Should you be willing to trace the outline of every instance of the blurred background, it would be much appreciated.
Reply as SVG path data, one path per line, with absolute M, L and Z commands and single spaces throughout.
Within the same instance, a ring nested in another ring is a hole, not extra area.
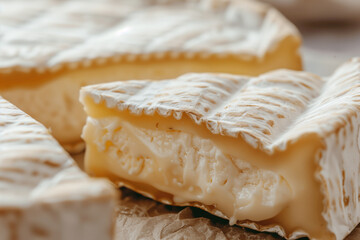
M 303 46 L 302 50 L 305 70 L 324 76 L 330 75 L 335 67 L 352 57 L 360 56 L 360 0 L 263 0 L 263 2 L 269 3 L 277 8 L 290 20 L 298 27 L 303 37 Z

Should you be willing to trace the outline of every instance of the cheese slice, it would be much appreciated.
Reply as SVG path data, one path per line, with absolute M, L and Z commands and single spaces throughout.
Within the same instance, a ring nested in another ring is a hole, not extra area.
M 108 181 L 91 179 L 76 166 L 74 162 L 42 125 L 2 98 L 0 98 L 0 240 L 7 240 L 13 239 L 24 240 L 35 239 L 58 240 L 111 240 L 113 235 L 113 209 L 115 205 L 116 191 Z
M 186 74 L 174 80 L 154 81 L 130 81 L 109 83 L 84 87 L 79 95 L 89 117 L 82 134 L 86 143 L 85 168 L 90 175 L 107 177 L 120 186 L 126 186 L 147 196 L 167 204 L 197 206 L 218 216 L 229 219 L 231 224 L 237 224 L 261 231 L 275 232 L 286 238 L 295 239 L 305 236 L 315 239 L 343 239 L 360 221 L 359 187 L 360 155 L 360 58 L 350 61 L 342 66 L 327 80 L 309 73 L 286 70 L 278 70 L 254 78 L 224 74 Z
M 178 0 L 166 1 L 128 0 L 114 1 L 110 0 L 80 1 L 12 1 L 0 0 L 0 8 L 8 10 L 0 15 L 0 94 L 51 129 L 56 139 L 74 151 L 79 142 L 82 128 L 85 123 L 85 115 L 78 100 L 80 87 L 85 85 L 119 80 L 140 79 L 160 79 L 173 78 L 188 72 L 222 72 L 251 75 L 256 75 L 277 68 L 301 69 L 301 60 L 299 55 L 300 37 L 296 28 L 274 9 L 256 2 L 243 0 L 229 1 L 195 0 L 186 1 Z

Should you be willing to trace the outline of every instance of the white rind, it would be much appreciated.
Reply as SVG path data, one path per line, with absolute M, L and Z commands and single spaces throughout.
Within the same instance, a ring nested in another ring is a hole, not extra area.
M 328 224 L 328 228 L 333 231 L 338 239 L 342 239 L 353 230 L 356 225 L 360 222 L 360 180 L 359 176 L 360 168 L 360 58 L 356 58 L 340 67 L 327 81 L 321 98 L 317 102 L 319 111 L 313 113 L 317 118 L 317 122 L 321 128 L 317 130 L 318 134 L 323 136 L 326 148 L 322 153 L 322 157 L 318 160 L 320 169 L 317 175 L 322 184 L 322 190 L 325 197 L 324 200 L 325 210 L 322 215 Z M 315 128 L 306 127 L 311 131 L 315 131 Z
M 0 8 L 8 9 L 8 13 L 0 17 L 0 72 L 9 73 L 13 71 L 28 72 L 34 69 L 39 73 L 43 73 L 49 69 L 52 73 L 64 68 L 74 69 L 80 66 L 101 65 L 108 62 L 160 59 L 167 57 L 176 58 L 183 55 L 187 58 L 201 57 L 202 58 L 231 56 L 250 59 L 255 58 L 260 60 L 283 40 L 288 37 L 292 37 L 300 42 L 300 36 L 295 27 L 274 9 L 262 4 L 250 0 L 230 1 L 195 0 L 183 1 L 178 0 L 168 1 L 130 1 L 126 0 L 118 1 L 107 0 L 87 1 L 51 1 L 37 0 L 30 3 L 26 1 L 11 2 L 2 0 L 0 4 Z
M 70 157 L 51 136 L 46 128 L 5 100 L 0 97 L 0 236 L 1 240 L 15 239 L 24 240 L 28 239 L 67 240 L 112 239 L 113 215 L 116 194 L 111 184 L 106 181 L 91 179 L 77 167 Z
M 127 109 L 132 113 L 138 115 L 142 114 L 151 115 L 156 112 L 164 117 L 172 115 L 177 119 L 181 119 L 183 114 L 187 115 L 198 124 L 205 124 L 213 134 L 235 137 L 242 136 L 246 142 L 254 147 L 258 147 L 272 154 L 276 147 L 283 148 L 287 138 L 286 134 L 293 134 L 285 131 L 287 127 L 297 121 L 308 108 L 309 103 L 319 96 L 324 81 L 317 76 L 305 73 L 285 70 L 280 70 L 254 78 L 223 74 L 187 74 L 179 77 L 177 81 L 165 80 L 160 82 L 144 81 L 137 81 L 117 82 L 106 84 L 94 85 L 83 88 L 83 94 L 88 93 L 97 104 L 104 100 L 108 108 L 117 108 L 121 111 Z
M 324 204 L 324 208 L 322 214 L 330 231 L 335 235 L 336 239 L 342 239 L 360 222 L 359 203 L 359 190 L 360 184 L 358 174 L 360 170 L 359 134 L 360 112 L 360 58 L 354 58 L 339 68 L 332 77 L 326 80 L 308 73 L 280 70 L 276 71 L 253 78 L 222 74 L 190 74 L 184 75 L 175 80 L 167 80 L 159 82 L 145 81 L 136 81 L 118 82 L 89 86 L 82 89 L 80 95 L 83 104 L 86 97 L 90 97 L 97 103 L 105 103 L 108 108 L 127 110 L 136 115 L 144 114 L 151 115 L 157 113 L 162 116 L 172 116 L 177 119 L 181 119 L 185 115 L 189 116 L 196 124 L 204 124 L 214 134 L 243 138 L 250 145 L 270 154 L 277 150 L 285 150 L 289 144 L 295 142 L 302 137 L 313 134 L 319 137 L 323 142 L 324 148 L 321 154 L 316 158 L 319 168 L 315 174 L 320 183 Z M 263 226 L 249 222 L 241 225 L 264 231 L 272 231 L 287 236 L 280 226 Z M 297 231 L 288 236 L 291 240 L 308 234 Z

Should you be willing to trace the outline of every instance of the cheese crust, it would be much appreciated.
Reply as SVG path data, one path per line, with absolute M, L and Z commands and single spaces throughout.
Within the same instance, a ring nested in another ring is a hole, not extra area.
M 74 162 L 49 133 L 46 128 L 5 100 L 0 97 L 0 231 L 2 240 L 18 239 L 23 240 L 45 238 L 51 240 L 85 240 L 112 239 L 113 233 L 113 208 L 115 207 L 116 193 L 112 185 L 108 181 L 91 179 L 76 166 Z M 101 220 L 98 218 L 101 213 Z
M 182 1 L 178 0 L 166 1 L 122 1 L 100 0 L 88 2 L 80 1 L 36 1 L 17 2 L 0 1 L 2 8 L 9 9 L 9 15 L 4 16 L 3 26 L 4 32 L 0 32 L 0 94 L 52 130 L 55 137 L 63 145 L 73 146 L 79 143 L 82 126 L 85 122 L 85 116 L 78 101 L 78 92 L 81 86 L 97 83 L 134 79 L 162 79 L 173 78 L 188 72 L 224 72 L 237 74 L 256 75 L 278 68 L 301 69 L 301 59 L 298 53 L 301 41 L 298 30 L 278 12 L 270 7 L 250 0 L 230 1 L 202 1 L 198 0 Z
M 86 170 L 94 175 L 106 176 L 120 185 L 124 185 L 165 203 L 197 206 L 240 225 L 263 231 L 275 232 L 289 239 L 307 236 L 313 239 L 343 239 L 360 221 L 358 197 L 359 193 L 358 174 L 360 167 L 359 133 L 360 87 L 360 59 L 356 58 L 343 65 L 327 80 L 309 73 L 279 70 L 253 78 L 223 74 L 187 74 L 175 80 L 167 80 L 159 82 L 145 81 L 116 82 L 85 87 L 81 92 L 81 100 L 89 117 L 83 134 L 87 147 L 85 160 Z M 247 190 L 247 180 L 251 178 L 256 171 L 257 180 L 250 180 L 254 185 L 261 186 L 256 190 Z M 249 206 L 243 197 L 250 196 L 255 206 L 248 211 Z M 217 193 L 226 200 L 212 196 L 211 192 Z M 271 207 L 275 212 L 267 212 L 265 206 Z

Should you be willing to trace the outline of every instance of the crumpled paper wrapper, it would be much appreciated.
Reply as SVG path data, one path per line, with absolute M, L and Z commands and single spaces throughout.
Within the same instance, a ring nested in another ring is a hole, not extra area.
M 196 239 L 219 240 L 231 239 L 262 240 L 276 240 L 282 238 L 274 234 L 256 232 L 241 227 L 228 225 L 228 221 L 215 217 L 199 209 L 187 207 L 184 208 L 164 205 L 135 193 L 122 187 L 120 200 L 116 210 L 115 240 L 126 239 L 179 239 Z
M 125 188 L 121 188 L 119 201 L 115 211 L 115 235 L 114 240 L 121 240 L 125 239 L 138 240 L 156 240 L 160 239 L 165 240 L 183 240 L 187 239 L 206 240 L 281 240 L 284 239 L 276 234 L 268 233 L 263 233 L 237 226 L 230 226 L 227 220 L 219 218 L 199 209 L 190 207 L 180 207 L 165 205 L 152 200 Z M 345 239 L 348 240 L 360 240 L 360 225 Z M 73 156 L 80 167 L 83 167 L 83 154 Z

